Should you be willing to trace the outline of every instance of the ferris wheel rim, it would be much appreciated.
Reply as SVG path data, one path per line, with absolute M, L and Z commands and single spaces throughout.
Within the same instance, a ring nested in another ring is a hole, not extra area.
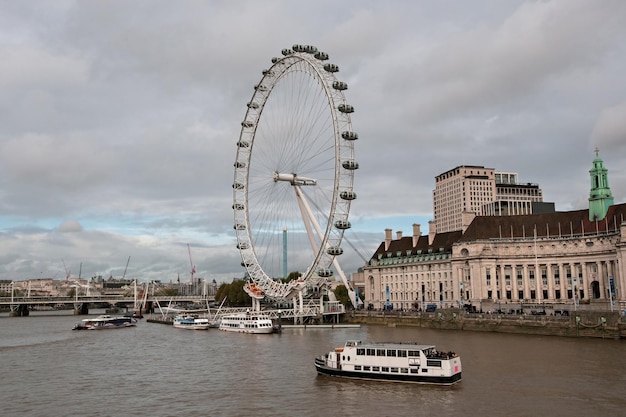
M 323 64 L 328 55 L 315 53 L 316 49 L 309 46 L 302 46 L 299 51 L 294 44 L 294 50 L 283 50 L 284 58 L 273 58 L 273 66 L 263 72 L 263 76 L 257 85 L 248 106 L 237 144 L 237 154 L 235 164 L 235 177 L 233 185 L 233 204 L 237 245 L 241 255 L 242 263 L 251 281 L 261 286 L 267 296 L 281 296 L 290 289 L 279 283 L 264 270 L 255 246 L 250 213 L 250 170 L 258 128 L 262 118 L 263 111 L 275 88 L 295 71 L 308 72 L 308 76 L 317 80 L 326 97 L 329 112 L 332 116 L 332 127 L 335 153 L 332 197 L 329 204 L 326 224 L 317 251 L 304 274 L 303 282 L 315 275 L 328 278 L 327 271 L 331 273 L 331 264 L 336 256 L 340 255 L 340 246 L 344 232 L 349 226 L 348 216 L 351 202 L 356 196 L 353 190 L 354 170 L 358 165 L 354 160 L 354 140 L 357 136 L 352 129 L 350 114 L 353 109 L 346 101 L 343 91 L 348 86 L 334 78 L 338 68 L 331 64 Z M 279 176 L 292 175 L 291 180 L 295 181 L 297 174 L 293 173 L 289 174 L 273 172 L 275 182 Z M 350 167 L 346 169 L 346 160 Z

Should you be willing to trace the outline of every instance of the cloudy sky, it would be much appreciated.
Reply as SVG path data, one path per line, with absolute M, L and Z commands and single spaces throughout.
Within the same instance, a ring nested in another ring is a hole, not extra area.
M 586 209 L 591 163 L 597 146 L 609 172 L 609 180 L 616 202 L 626 202 L 626 2 L 619 0 L 516 1 L 512 0 L 438 1 L 328 1 L 157 1 L 0 1 L 0 279 L 65 278 L 65 265 L 73 277 L 112 276 L 121 279 L 128 261 L 127 279 L 172 281 L 190 278 L 189 246 L 198 277 L 227 281 L 243 275 L 233 233 L 232 187 L 236 145 L 248 102 L 270 59 L 294 44 L 310 44 L 330 54 L 330 61 L 340 66 L 338 77 L 350 86 L 345 95 L 356 110 L 351 121 L 359 136 L 355 151 L 360 167 L 354 182 L 358 196 L 351 208 L 350 246 L 341 262 L 344 270 L 351 273 L 378 247 L 386 227 L 411 233 L 411 223 L 420 223 L 424 232 L 431 217 L 434 176 L 459 165 L 478 165 L 519 173 L 520 181 L 538 183 L 557 210 Z

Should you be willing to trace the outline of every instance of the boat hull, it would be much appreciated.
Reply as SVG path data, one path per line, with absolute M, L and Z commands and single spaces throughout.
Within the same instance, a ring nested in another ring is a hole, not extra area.
M 178 316 L 174 318 L 173 325 L 174 328 L 193 330 L 208 330 L 210 326 L 210 321 L 206 318 L 202 318 L 191 316 Z
M 195 323 L 190 324 L 184 323 L 174 323 L 173 326 L 174 328 L 192 330 L 208 330 L 210 326 L 208 323 L 201 324 Z
M 137 320 L 130 317 L 116 317 L 105 315 L 103 315 L 96 318 L 90 319 L 84 319 L 81 323 L 77 323 L 72 330 L 103 330 L 135 327 Z
M 323 359 L 321 359 L 322 364 L 316 359 L 315 367 L 318 374 L 321 375 L 336 377 L 353 379 L 370 380 L 409 383 L 423 384 L 446 385 L 452 385 L 461 381 L 462 377 L 462 373 L 458 373 L 451 376 L 432 376 L 428 377 L 419 375 L 405 374 L 393 374 L 374 372 L 350 371 L 333 368 L 323 365 Z
M 225 316 L 221 318 L 219 329 L 228 332 L 256 334 L 269 334 L 275 331 L 272 321 L 269 318 L 262 316 L 246 314 L 244 315 Z

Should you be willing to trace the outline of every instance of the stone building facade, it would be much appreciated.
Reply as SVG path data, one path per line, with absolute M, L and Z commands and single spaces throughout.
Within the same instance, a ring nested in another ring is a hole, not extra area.
M 591 174 L 590 209 L 525 215 L 501 216 L 475 216 L 463 230 L 439 233 L 431 222 L 428 235 L 422 235 L 420 225 L 414 224 L 411 236 L 403 236 L 402 232 L 396 232 L 395 240 L 390 229 L 385 230 L 385 238 L 363 269 L 362 280 L 365 304 L 377 309 L 425 309 L 433 304 L 440 308 L 461 306 L 476 311 L 513 310 L 549 312 L 580 309 L 626 309 L 626 204 L 613 204 L 604 166 L 596 154 Z M 594 187 L 602 187 L 602 194 Z

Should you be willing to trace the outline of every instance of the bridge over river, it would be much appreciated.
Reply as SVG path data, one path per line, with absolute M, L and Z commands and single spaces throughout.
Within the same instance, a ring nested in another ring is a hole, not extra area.
M 162 320 L 171 320 L 172 315 L 186 310 L 179 307 L 174 308 L 170 306 L 193 305 L 200 307 L 193 312 L 204 312 L 214 318 L 229 314 L 243 313 L 252 309 L 248 307 L 221 308 L 211 311 L 208 306 L 215 303 L 215 296 L 195 296 L 191 295 L 177 296 L 147 296 L 141 300 L 131 296 L 123 296 L 100 295 L 96 296 L 54 297 L 0 297 L 0 309 L 9 311 L 11 317 L 28 316 L 31 309 L 41 307 L 59 309 L 72 309 L 74 315 L 84 315 L 89 314 L 89 308 L 116 307 L 122 308 L 141 316 L 146 312 L 156 317 L 160 315 Z M 303 323 L 312 319 L 322 322 L 330 316 L 338 321 L 338 316 L 345 313 L 345 307 L 339 302 L 321 302 L 317 300 L 309 300 L 297 308 L 263 309 L 263 313 L 274 319 L 293 319 L 295 323 Z
M 152 296 L 148 295 L 143 299 L 138 299 L 132 296 L 101 295 L 95 296 L 82 296 L 68 297 L 58 296 L 60 297 L 0 297 L 0 309 L 5 310 L 8 308 L 11 316 L 26 316 L 31 309 L 45 306 L 60 309 L 65 309 L 72 306 L 76 315 L 88 314 L 88 309 L 91 307 L 106 305 L 112 308 L 117 307 L 146 312 L 153 312 L 156 305 L 166 303 L 179 304 L 193 304 L 204 305 L 215 302 L 214 296 L 196 296 L 192 295 L 178 296 Z

